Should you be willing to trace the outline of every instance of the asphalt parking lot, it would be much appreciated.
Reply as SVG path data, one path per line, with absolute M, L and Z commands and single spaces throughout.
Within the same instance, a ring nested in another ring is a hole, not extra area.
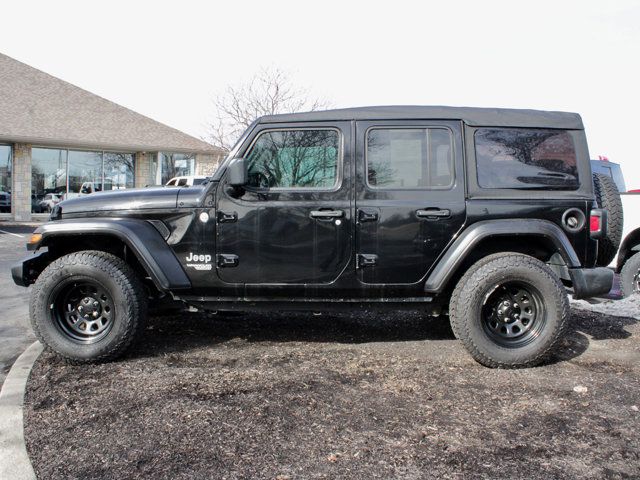
M 1 308 L 0 317 L 0 387 L 4 381 L 6 375 L 14 361 L 35 338 L 31 331 L 28 318 L 28 290 L 14 284 L 10 270 L 12 265 L 28 254 L 25 246 L 29 235 L 35 229 L 31 227 L 4 225 L 0 221 L 0 304 Z

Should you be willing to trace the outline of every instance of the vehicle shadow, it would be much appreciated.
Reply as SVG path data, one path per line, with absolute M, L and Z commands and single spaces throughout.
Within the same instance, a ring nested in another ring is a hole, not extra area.
M 374 312 L 363 312 L 348 314 L 276 313 L 226 313 L 212 314 L 183 312 L 172 315 L 152 317 L 148 320 L 146 332 L 132 356 L 145 356 L 151 353 L 173 353 L 206 346 L 213 346 L 232 340 L 239 340 L 250 343 L 278 343 L 297 342 L 354 344 L 374 342 L 395 342 L 429 340 L 455 340 L 447 316 L 435 318 L 425 316 L 417 312 L 388 313 Z
M 580 356 L 588 349 L 592 341 L 620 340 L 630 338 L 633 334 L 626 328 L 640 323 L 640 321 L 632 317 L 618 316 L 582 309 L 572 309 L 572 313 L 570 323 L 569 330 L 563 345 L 554 356 L 551 363 L 571 360 Z
M 447 316 L 429 317 L 417 312 L 370 312 L 364 311 L 346 314 L 336 313 L 317 315 L 308 312 L 286 313 L 271 312 L 259 313 L 222 312 L 218 314 L 178 312 L 168 315 L 153 316 L 148 320 L 146 330 L 141 341 L 132 351 L 128 358 L 183 352 L 204 347 L 213 347 L 233 340 L 245 343 L 285 343 L 292 342 L 354 344 L 377 342 L 404 342 L 430 340 L 455 340 Z M 582 355 L 589 347 L 591 341 L 625 339 L 633 335 L 625 327 L 639 323 L 635 318 L 614 316 L 580 309 L 573 309 L 568 334 L 550 363 L 569 361 Z

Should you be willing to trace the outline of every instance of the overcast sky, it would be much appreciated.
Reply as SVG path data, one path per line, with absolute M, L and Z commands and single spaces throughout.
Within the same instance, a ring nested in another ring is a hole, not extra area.
M 634 141 L 640 136 L 634 119 L 640 115 L 640 1 L 619 0 L 599 1 L 416 1 L 249 1 L 203 2 L 189 1 L 29 1 L 3 2 L 0 29 L 0 51 L 19 60 L 146 115 L 198 137 L 205 136 L 208 119 L 212 117 L 212 98 L 229 84 L 241 82 L 262 67 L 280 67 L 292 73 L 296 83 L 331 101 L 335 107 L 390 104 L 421 104 L 531 108 L 580 112 L 585 123 L 592 157 L 602 154 L 622 164 L 628 187 L 640 188 L 640 155 Z

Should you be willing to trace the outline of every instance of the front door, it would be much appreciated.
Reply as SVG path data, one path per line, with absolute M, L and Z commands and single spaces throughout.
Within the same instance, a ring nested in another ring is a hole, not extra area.
M 459 122 L 443 121 L 361 121 L 356 126 L 356 264 L 359 281 L 365 284 L 418 284 L 422 282 L 437 259 L 465 221 L 465 202 L 462 157 L 461 127 Z
M 223 179 L 217 194 L 217 272 L 221 280 L 227 283 L 262 286 L 317 285 L 330 283 L 337 279 L 350 261 L 352 250 L 352 191 L 350 168 L 350 125 L 347 121 L 328 124 L 303 124 L 298 127 L 271 125 L 259 127 L 247 141 L 243 154 L 248 164 L 248 186 L 235 190 L 227 185 Z

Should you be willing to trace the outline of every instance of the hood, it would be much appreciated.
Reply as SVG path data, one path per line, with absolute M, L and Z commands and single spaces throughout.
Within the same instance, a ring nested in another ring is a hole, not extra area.
M 177 197 L 181 188 L 161 187 L 153 187 L 151 188 L 146 188 L 119 190 L 100 192 L 84 195 L 62 201 L 58 204 L 62 210 L 62 215 L 66 214 L 120 210 L 165 209 L 174 209 L 177 205 Z

